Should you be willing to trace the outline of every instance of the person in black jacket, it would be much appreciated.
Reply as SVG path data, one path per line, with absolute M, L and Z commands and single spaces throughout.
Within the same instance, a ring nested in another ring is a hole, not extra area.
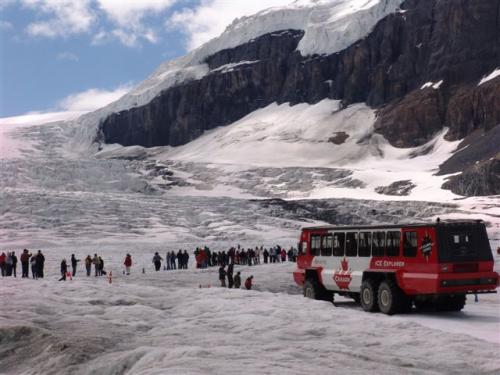
M 31 255 L 27 249 L 24 249 L 23 252 L 20 257 L 22 268 L 22 278 L 28 278 L 29 276 L 29 262 Z
M 180 248 L 176 256 L 177 258 L 178 265 L 178 269 L 183 269 L 183 258 L 182 251 Z
M 41 251 L 42 250 L 38 250 L 36 263 L 37 265 L 37 273 L 38 273 L 37 277 L 39 278 L 43 278 L 44 276 L 44 266 L 45 258 Z
M 163 260 L 161 256 L 160 256 L 158 252 L 155 252 L 155 254 L 152 261 L 153 261 L 155 268 L 156 271 L 159 271 L 161 267 L 161 261 Z
M 74 254 L 72 254 L 71 257 L 72 275 L 74 277 L 76 273 L 77 265 L 77 264 L 80 260 L 76 258 Z
M 59 281 L 66 281 L 67 267 L 66 259 L 63 259 L 61 263 L 60 269 L 61 275 L 61 279 L 60 277 Z
M 219 269 L 219 279 L 221 283 L 221 287 L 226 287 L 226 283 L 225 280 L 226 276 L 226 272 L 224 268 L 224 265 L 221 265 Z
M 231 262 L 228 266 L 227 270 L 228 288 L 233 288 L 233 277 L 234 263 Z
M 239 289 L 240 289 L 241 283 L 241 274 L 239 270 L 234 277 L 234 288 Z
M 12 272 L 14 277 L 17 277 L 16 273 L 18 260 L 16 255 L 15 254 L 14 250 L 11 254 L 12 254 Z
M 183 261 L 183 267 L 184 269 L 188 269 L 189 255 L 185 249 L 182 257 Z

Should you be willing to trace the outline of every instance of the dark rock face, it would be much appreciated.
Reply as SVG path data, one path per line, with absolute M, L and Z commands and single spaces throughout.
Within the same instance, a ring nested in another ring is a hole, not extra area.
M 448 189 L 459 195 L 469 196 L 500 195 L 500 151 L 494 158 L 479 162 L 467 168 L 459 175 L 450 178 L 443 186 L 443 188 Z
M 417 186 L 410 180 L 402 180 L 400 181 L 396 181 L 391 184 L 387 186 L 380 186 L 374 189 L 377 193 L 387 195 L 402 196 L 406 196 L 410 194 L 411 190 Z
M 143 146 L 182 145 L 198 137 L 206 130 L 231 123 L 258 109 L 273 103 L 315 103 L 326 98 L 341 99 L 345 105 L 361 101 L 379 109 L 375 130 L 383 135 L 396 147 L 410 147 L 424 144 L 445 126 L 449 128 L 448 140 L 460 139 L 476 131 L 486 132 L 500 124 L 500 77 L 477 87 L 479 80 L 500 66 L 500 0 L 406 0 L 402 5 L 403 12 L 392 14 L 380 21 L 369 35 L 341 52 L 330 55 L 301 56 L 295 49 L 304 32 L 296 30 L 286 30 L 264 35 L 238 47 L 220 51 L 205 60 L 212 72 L 199 80 L 188 81 L 166 90 L 146 105 L 111 115 L 100 125 L 104 142 Z M 427 82 L 436 83 L 443 80 L 439 88 L 420 88 Z M 230 68 L 226 64 L 238 64 Z

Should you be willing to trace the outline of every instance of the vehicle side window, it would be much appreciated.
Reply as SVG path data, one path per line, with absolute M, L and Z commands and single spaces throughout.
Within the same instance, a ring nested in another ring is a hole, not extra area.
M 416 257 L 417 253 L 417 232 L 405 232 L 403 238 L 403 253 L 405 257 Z
M 345 233 L 334 233 L 333 240 L 333 252 L 334 256 L 344 256 Z
M 310 255 L 316 256 L 320 254 L 321 242 L 321 236 L 319 235 L 311 235 L 311 244 Z
M 358 248 L 358 233 L 356 232 L 348 232 L 346 235 L 346 256 L 350 256 L 353 257 L 357 256 Z
M 321 253 L 322 256 L 331 256 L 332 254 L 332 249 L 333 245 L 332 242 L 333 242 L 331 233 L 327 235 L 322 236 Z
M 371 254 L 371 232 L 360 232 L 359 235 L 359 251 L 358 255 L 361 257 L 369 257 Z
M 400 231 L 390 231 L 388 232 L 387 233 L 386 254 L 388 256 L 399 256 L 400 252 L 400 239 L 401 235 Z
M 384 256 L 385 244 L 385 232 L 379 231 L 381 232 L 373 232 L 372 241 L 372 256 Z

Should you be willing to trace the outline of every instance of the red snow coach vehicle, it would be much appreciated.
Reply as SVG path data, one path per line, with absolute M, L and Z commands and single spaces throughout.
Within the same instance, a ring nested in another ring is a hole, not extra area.
M 295 282 L 303 287 L 304 297 L 333 301 L 334 293 L 350 297 L 359 302 L 365 311 L 380 311 L 387 314 L 409 311 L 413 304 L 419 309 L 433 308 L 442 311 L 459 311 L 465 306 L 466 294 L 495 293 L 500 276 L 493 270 L 493 258 L 484 223 L 480 221 L 458 221 L 440 222 L 433 223 L 377 226 L 332 226 L 303 228 L 300 239 L 297 266 L 294 276 Z

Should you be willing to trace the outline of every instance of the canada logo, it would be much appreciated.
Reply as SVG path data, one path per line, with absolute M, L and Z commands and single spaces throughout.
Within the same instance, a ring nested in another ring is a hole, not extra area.
M 334 271 L 333 278 L 333 279 L 340 289 L 344 289 L 348 290 L 349 288 L 349 284 L 351 283 L 352 279 L 351 272 L 352 272 L 349 268 L 348 261 L 344 258 L 341 262 L 340 268 L 339 269 Z

